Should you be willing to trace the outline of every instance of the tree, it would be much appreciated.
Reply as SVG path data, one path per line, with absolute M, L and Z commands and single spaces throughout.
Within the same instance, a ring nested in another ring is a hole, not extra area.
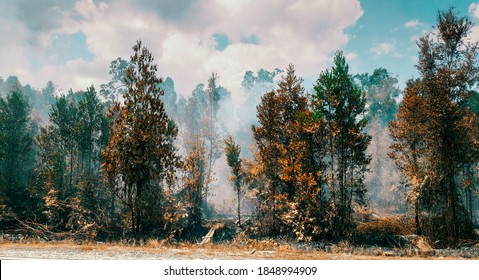
M 405 205 L 400 180 L 400 174 L 393 161 L 388 157 L 389 147 L 392 143 L 392 139 L 387 126 L 395 117 L 398 107 L 396 99 L 401 92 L 397 86 L 397 81 L 385 68 L 379 68 L 374 70 L 372 74 L 367 73 L 353 76 L 353 79 L 366 94 L 366 115 L 368 119 L 368 123 L 364 130 L 371 136 L 371 142 L 366 153 L 371 154 L 370 172 L 365 175 L 365 180 L 371 205 L 380 207 L 388 211 L 394 211 L 398 212 L 403 211 Z
M 102 205 L 102 200 L 105 199 L 103 190 L 101 190 L 101 181 L 100 166 L 102 162 L 101 158 L 101 154 L 106 145 L 103 134 L 109 134 L 104 126 L 107 121 L 104 112 L 104 106 L 100 101 L 94 87 L 90 86 L 86 91 L 82 93 L 80 101 L 78 103 L 78 121 L 75 127 L 75 139 L 79 157 L 78 169 L 77 173 L 80 176 L 77 183 L 81 194 L 80 200 L 82 208 L 86 209 L 90 219 L 94 219 L 100 209 L 104 209 L 106 205 Z
M 404 100 L 399 110 L 397 120 L 391 124 L 391 132 L 394 142 L 392 156 L 404 176 L 409 187 L 409 198 L 416 210 L 417 225 L 431 241 L 444 246 L 456 246 L 461 238 L 469 238 L 472 233 L 471 219 L 463 205 L 463 186 L 468 186 L 471 181 L 466 171 L 478 163 L 478 116 L 471 112 L 469 104 L 478 80 L 479 71 L 477 66 L 478 44 L 469 41 L 468 36 L 472 27 L 471 21 L 466 17 L 458 17 L 451 8 L 438 13 L 436 31 L 432 34 L 427 34 L 419 39 L 419 60 L 417 65 L 421 78 L 408 83 Z M 413 118 L 413 123 L 407 123 Z
M 216 161 L 221 155 L 221 138 L 218 132 L 219 130 L 217 114 L 220 105 L 219 102 L 221 97 L 219 93 L 219 89 L 216 84 L 218 78 L 217 74 L 213 73 L 208 80 L 208 86 L 206 90 L 208 101 L 206 111 L 201 125 L 202 135 L 205 140 L 208 153 L 207 156 L 208 163 L 206 176 L 209 178 L 213 178 L 212 173 Z M 210 182 L 206 182 L 204 190 L 205 194 L 204 198 L 205 200 L 204 206 L 207 213 L 209 213 L 208 206 L 208 194 L 210 190 Z
M 399 170 L 406 180 L 405 184 L 408 188 L 407 201 L 413 205 L 415 212 L 415 219 L 416 233 L 421 234 L 421 229 L 419 219 L 419 213 L 420 209 L 419 204 L 421 191 L 427 178 L 427 172 L 428 158 L 424 155 L 428 152 L 423 140 L 428 138 L 427 123 L 428 119 L 425 100 L 421 97 L 419 80 L 414 81 L 410 79 L 405 90 L 405 95 L 400 105 L 396 120 L 391 122 L 390 127 L 391 135 L 394 141 L 391 147 L 392 151 L 389 155 L 394 161 Z
M 104 229 L 107 223 L 106 206 L 107 195 L 101 185 L 100 166 L 102 162 L 100 156 L 105 144 L 105 137 L 108 137 L 105 127 L 106 118 L 104 114 L 103 106 L 97 97 L 95 89 L 92 85 L 86 91 L 74 92 L 70 91 L 69 95 L 60 97 L 52 107 L 49 117 L 49 124 L 41 128 L 40 134 L 37 138 L 38 154 L 36 165 L 37 171 L 33 196 L 44 201 L 39 206 L 39 217 L 36 221 L 45 223 L 50 230 L 68 231 L 74 235 L 83 234 L 88 234 L 88 238 L 94 238 L 100 229 Z
M 322 130 L 323 121 L 312 112 L 307 98 L 301 85 L 303 79 L 296 77 L 294 68 L 291 64 L 287 69 L 286 74 L 278 84 L 278 89 L 266 93 L 257 108 L 259 125 L 253 127 L 253 133 L 258 149 L 255 163 L 249 169 L 251 170 L 247 177 L 247 181 L 257 185 L 256 196 L 259 201 L 258 212 L 261 223 L 271 223 L 272 228 L 270 234 L 293 235 L 299 240 L 303 241 L 307 240 L 318 239 L 325 229 L 323 224 L 326 211 L 322 196 L 323 178 L 322 171 L 324 167 L 322 162 L 324 156 Z M 262 177 L 266 179 L 263 184 L 258 184 L 254 178 Z M 256 173 L 263 173 L 259 177 Z
M 183 144 L 187 152 L 192 152 L 192 139 L 197 139 L 201 138 L 204 142 L 207 151 L 206 156 L 206 163 L 204 171 L 204 177 L 212 179 L 207 181 L 202 189 L 204 202 L 202 203 L 204 210 L 204 214 L 209 215 L 210 211 L 208 203 L 209 192 L 211 187 L 211 184 L 214 180 L 213 172 L 216 162 L 220 157 L 222 152 L 221 145 L 221 134 L 223 130 L 217 115 L 220 108 L 220 101 L 228 97 L 230 93 L 221 86 L 217 86 L 217 75 L 213 73 L 208 80 L 208 86 L 205 90 L 204 84 L 200 84 L 193 90 L 191 98 L 190 96 L 185 105 L 185 115 L 183 120 L 182 132 Z
M 57 129 L 53 124 L 46 127 L 41 127 L 40 132 L 36 140 L 38 148 L 38 154 L 35 167 L 37 171 L 33 193 L 34 196 L 40 198 L 42 201 L 39 206 L 41 214 L 37 221 L 45 224 L 52 228 L 65 230 L 68 219 L 70 215 L 67 205 L 67 199 L 72 196 L 67 190 L 66 184 L 64 178 L 67 171 L 67 153 L 62 144 L 62 139 Z
M 126 77 L 127 87 L 123 96 L 124 104 L 116 103 L 109 114 L 113 119 L 111 126 L 111 138 L 104 153 L 105 163 L 105 171 L 109 179 L 113 191 L 130 212 L 131 231 L 137 239 L 142 237 L 147 230 L 153 226 L 159 227 L 164 223 L 161 210 L 165 201 L 163 186 L 175 176 L 175 170 L 179 165 L 179 161 L 174 144 L 178 131 L 174 122 L 167 117 L 161 97 L 164 93 L 158 88 L 162 80 L 156 76 L 157 67 L 153 62 L 154 58 L 148 49 L 138 41 L 133 47 L 134 53 L 131 58 Z
M 178 111 L 177 102 L 177 94 L 175 90 L 174 81 L 169 77 L 167 77 L 164 81 L 164 82 L 160 84 L 160 88 L 163 90 L 164 94 L 162 97 L 162 99 L 165 105 L 165 109 L 167 113 L 173 120 L 178 121 L 180 112 Z
M 132 66 L 125 60 L 119 57 L 115 60 L 111 61 L 109 68 L 109 73 L 112 77 L 112 80 L 106 84 L 102 84 L 100 87 L 100 94 L 109 101 L 113 103 L 118 100 L 120 96 L 124 94 L 126 90 L 127 79 L 127 69 Z
M 251 128 L 254 125 L 258 126 L 258 121 L 256 117 L 256 106 L 260 103 L 262 95 L 265 93 L 275 89 L 277 85 L 274 80 L 277 75 L 284 71 L 277 69 L 270 71 L 264 69 L 260 69 L 255 73 L 252 71 L 246 71 L 241 82 L 241 88 L 244 93 L 244 100 L 240 107 L 242 109 L 234 111 L 237 119 L 242 121 L 238 123 L 238 127 L 234 132 L 232 136 L 239 145 L 243 147 L 248 147 L 254 141 Z M 244 149 L 242 152 L 244 157 L 251 159 L 253 156 L 249 149 Z
M 34 139 L 34 125 L 30 118 L 31 108 L 26 97 L 22 92 L 14 91 L 4 98 L 0 98 L 0 203 L 10 208 L 15 215 L 20 218 L 24 218 L 28 215 L 31 208 L 29 204 L 29 186 L 33 177 L 33 172 L 35 152 Z
M 279 216 L 281 207 L 278 198 L 282 193 L 285 185 L 281 178 L 281 166 L 278 161 L 281 155 L 281 147 L 284 136 L 284 131 L 283 126 L 285 122 L 282 112 L 284 109 L 279 99 L 279 94 L 274 90 L 264 94 L 261 99 L 260 103 L 257 107 L 257 114 L 259 125 L 252 125 L 253 135 L 258 151 L 257 161 L 260 163 L 261 171 L 266 179 L 266 184 L 259 189 L 256 196 L 264 202 L 259 204 L 260 209 L 256 209 L 261 214 L 260 218 L 271 222 L 270 230 L 272 235 L 280 234 L 281 228 Z
M 206 169 L 207 165 L 207 157 L 206 155 L 207 151 L 203 140 L 199 137 L 190 142 L 191 149 L 184 161 L 183 168 L 184 172 L 183 181 L 183 187 L 179 194 L 181 203 L 180 211 L 185 211 L 184 219 L 187 220 L 182 224 L 182 229 L 190 230 L 194 231 L 200 229 L 202 225 L 203 209 L 203 197 L 205 194 L 203 190 L 205 186 L 211 179 L 207 177 Z
M 234 186 L 237 196 L 237 206 L 238 224 L 241 225 L 241 211 L 240 207 L 241 203 L 240 199 L 241 189 L 241 183 L 243 175 L 242 172 L 241 160 L 240 155 L 241 151 L 241 147 L 234 142 L 231 136 L 229 136 L 224 140 L 225 148 L 225 153 L 227 160 L 227 162 L 231 169 L 232 175 L 229 181 L 233 182 Z
M 334 65 L 331 70 L 327 70 L 321 73 L 314 88 L 315 112 L 324 119 L 327 132 L 327 153 L 329 157 L 328 168 L 326 178 L 329 188 L 333 217 L 332 224 L 335 237 L 349 238 L 353 225 L 352 217 L 353 209 L 353 199 L 360 205 L 365 205 L 365 196 L 364 175 L 371 158 L 365 153 L 371 138 L 363 131 L 368 119 L 364 118 L 366 100 L 362 92 L 352 81 L 348 65 L 342 52 L 337 52 L 334 61 Z
M 353 80 L 357 81 L 361 89 L 366 92 L 366 99 L 368 106 L 367 114 L 370 121 L 378 119 L 382 127 L 387 126 L 391 120 L 393 120 L 396 114 L 398 107 L 395 98 L 399 97 L 400 91 L 397 85 L 398 82 L 396 78 L 392 77 L 390 73 L 384 68 L 379 68 L 374 70 L 371 76 L 367 73 L 353 76 Z

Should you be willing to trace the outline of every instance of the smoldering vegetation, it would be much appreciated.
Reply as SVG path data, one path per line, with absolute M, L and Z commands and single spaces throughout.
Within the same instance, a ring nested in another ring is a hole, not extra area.
M 420 40 L 420 78 L 409 81 L 404 91 L 399 89 L 394 75 L 384 68 L 374 69 L 371 73 L 351 74 L 343 52 L 336 52 L 332 67 L 320 72 L 313 88 L 305 90 L 302 78 L 296 75 L 293 64 L 283 69 L 246 71 L 240 84 L 241 92 L 233 94 L 221 84 L 221 73 L 213 73 L 198 84 L 190 94 L 177 94 L 173 78 L 157 78 L 157 66 L 152 53 L 139 40 L 134 46 L 130 60 L 119 58 L 110 63 L 111 81 L 96 88 L 92 86 L 82 91 L 61 91 L 50 81 L 42 90 L 22 85 L 15 76 L 0 80 L 0 229 L 8 234 L 32 235 L 46 240 L 73 239 L 79 241 L 106 240 L 140 244 L 150 239 L 162 239 L 173 244 L 184 241 L 196 243 L 215 242 L 232 242 L 238 244 L 288 242 L 297 246 L 328 251 L 364 249 L 390 254 L 385 248 L 396 248 L 393 254 L 443 254 L 438 248 L 476 246 L 479 208 L 477 178 L 479 134 L 477 76 L 475 65 L 478 51 L 466 39 L 472 23 L 448 10 L 438 15 L 439 33 L 447 31 L 449 25 L 461 29 L 460 40 L 427 35 Z M 462 52 L 446 51 L 451 47 Z

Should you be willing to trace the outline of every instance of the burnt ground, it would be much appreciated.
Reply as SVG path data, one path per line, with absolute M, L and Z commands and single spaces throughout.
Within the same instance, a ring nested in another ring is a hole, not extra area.
M 118 260 L 193 259 L 203 259 L 207 260 L 218 259 L 270 259 L 274 260 L 285 259 L 333 259 L 337 260 L 360 259 L 479 259 L 479 243 L 475 242 L 458 248 L 434 249 L 427 245 L 423 238 L 413 235 L 402 235 L 386 234 L 368 236 L 364 236 L 368 242 L 364 242 L 352 244 L 347 242 L 331 243 L 300 243 L 282 240 L 268 239 L 250 239 L 244 233 L 243 229 L 239 228 L 233 219 L 218 219 L 206 221 L 203 231 L 195 239 L 183 242 L 167 242 L 163 240 L 150 239 L 141 243 L 139 246 L 127 241 L 121 241 L 109 243 L 103 242 L 93 242 L 80 244 L 74 241 L 65 240 L 59 241 L 43 241 L 38 238 L 19 235 L 0 234 L 0 259 L 112 259 Z

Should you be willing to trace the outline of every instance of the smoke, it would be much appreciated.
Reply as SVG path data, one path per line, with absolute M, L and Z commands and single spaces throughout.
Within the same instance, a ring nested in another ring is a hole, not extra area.
M 257 125 L 256 107 L 260 103 L 262 94 L 276 88 L 276 81 L 278 74 L 282 72 L 279 68 L 271 72 L 260 68 L 255 75 L 250 71 L 246 72 L 236 94 L 229 92 L 221 94 L 224 97 L 220 100 L 217 115 L 219 125 L 218 134 L 221 139 L 221 145 L 228 134 L 231 135 L 236 143 L 240 145 L 242 158 L 252 158 L 251 149 L 254 142 L 252 131 L 252 125 Z M 219 214 L 236 214 L 236 209 L 237 197 L 232 184 L 230 181 L 231 173 L 230 167 L 227 164 L 225 155 L 222 146 L 221 151 L 221 156 L 217 159 L 213 168 L 213 176 L 216 180 L 210 185 L 210 189 L 211 197 L 208 197 L 208 201 Z M 247 214 L 252 211 L 248 203 L 242 200 L 243 214 Z M 219 86 L 220 90 L 227 90 Z M 221 76 L 219 82 L 221 85 Z
M 223 141 L 228 135 L 232 136 L 234 141 L 241 146 L 241 158 L 252 159 L 251 149 L 254 144 L 252 125 L 258 125 L 257 108 L 263 94 L 276 88 L 282 71 L 278 69 L 271 71 L 261 69 L 255 72 L 247 71 L 243 77 L 242 81 L 238 81 L 237 92 L 233 93 L 221 86 L 223 77 L 219 77 L 217 87 L 221 92 L 215 127 L 220 154 L 214 163 L 212 176 L 215 180 L 210 185 L 208 203 L 218 214 L 236 215 L 236 194 L 230 179 L 232 174 L 224 153 Z M 369 134 L 373 137 L 367 151 L 372 157 L 370 172 L 366 174 L 365 182 L 368 189 L 369 204 L 375 208 L 385 209 L 389 212 L 403 212 L 407 206 L 404 201 L 404 191 L 401 187 L 399 172 L 391 159 L 388 158 L 389 147 L 392 143 L 387 127 L 382 126 L 378 119 L 374 119 L 367 127 Z M 21 88 L 29 98 L 32 106 L 32 116 L 38 124 L 42 125 L 46 124 L 51 106 L 54 102 L 58 89 L 53 83 L 49 82 L 44 89 L 33 89 L 29 85 L 23 86 L 16 77 L 8 77 L 7 81 L 0 78 L 0 94 L 4 96 L 14 87 Z M 187 146 L 193 139 L 185 124 L 188 118 L 195 118 L 195 116 L 186 116 L 191 113 L 186 107 L 189 101 L 176 93 L 174 80 L 167 77 L 161 88 L 166 92 L 163 98 L 168 115 L 179 125 L 180 131 L 176 144 L 180 155 L 185 156 L 187 152 Z M 207 102 L 208 96 L 204 85 L 200 83 L 189 96 L 199 95 L 199 102 Z M 251 210 L 243 199 L 242 210 L 247 215 Z M 199 131 L 201 127 L 200 120 L 196 125 L 195 129 Z M 199 110 L 205 110 L 205 104 L 200 105 Z
M 367 190 L 370 206 L 376 209 L 380 209 L 389 213 L 403 213 L 408 209 L 403 196 L 404 192 L 401 188 L 400 173 L 392 159 L 388 158 L 389 148 L 393 142 L 387 126 L 381 127 L 379 119 L 374 119 L 368 126 L 368 133 L 372 138 L 367 150 L 367 154 L 371 155 L 371 161 L 369 166 L 370 170 L 365 176 L 365 183 Z

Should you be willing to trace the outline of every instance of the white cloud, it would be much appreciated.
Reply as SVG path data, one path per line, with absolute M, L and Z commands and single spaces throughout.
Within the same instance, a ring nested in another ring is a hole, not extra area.
M 474 18 L 479 19 L 479 3 L 474 3 L 470 4 L 468 11 Z M 470 37 L 473 41 L 478 42 L 479 40 L 479 26 L 475 25 L 471 30 Z
M 182 1 L 185 6 L 171 7 L 171 13 L 178 12 L 178 17 L 165 15 L 162 5 L 138 6 L 137 2 L 122 0 L 105 3 L 91 0 L 78 0 L 73 9 L 62 10 L 59 26 L 34 34 L 38 37 L 47 38 L 53 34 L 82 32 L 85 36 L 88 50 L 96 56 L 92 62 L 76 59 L 68 62 L 64 65 L 44 65 L 37 71 L 29 71 L 28 60 L 21 49 L 15 52 L 20 63 L 13 67 L 14 62 L 7 60 L 7 65 L 2 61 L 3 75 L 14 74 L 22 72 L 21 81 L 31 83 L 35 86 L 42 86 L 50 79 L 59 84 L 62 89 L 81 89 L 93 82 L 97 87 L 101 83 L 108 81 L 108 66 L 110 61 L 120 56 L 127 60 L 132 53 L 131 46 L 140 38 L 155 56 L 161 76 L 171 76 L 180 94 L 189 95 L 197 83 L 206 81 L 213 71 L 220 75 L 220 83 L 232 91 L 234 96 L 239 94 L 240 83 L 245 70 L 284 68 L 290 63 L 294 63 L 297 69 L 297 74 L 304 77 L 316 76 L 327 66 L 328 58 L 332 53 L 346 44 L 349 39 L 344 29 L 355 24 L 363 13 L 358 0 L 341 0 L 332 2 L 327 0 L 310 1 L 304 0 L 291 1 L 287 0 L 269 1 L 265 0 L 247 1 L 208 0 Z M 216 33 L 222 33 L 229 37 L 230 45 L 222 51 L 215 50 L 215 42 L 211 35 Z M 29 34 L 26 30 L 24 36 L 20 36 L 12 41 L 12 46 L 25 46 L 24 41 Z M 242 43 L 242 38 L 255 35 L 260 45 Z M 387 46 L 379 46 L 378 53 L 389 53 Z M 1 42 L 0 51 L 14 50 Z M 42 50 L 38 50 L 34 53 L 42 56 Z M 350 58 L 354 59 L 355 55 L 350 53 Z M 5 27 L 0 27 L 3 33 Z
M 479 3 L 474 3 L 470 4 L 470 5 L 468 10 L 471 15 L 476 18 L 479 19 Z
M 346 53 L 345 56 L 346 60 L 349 62 L 356 60 L 358 56 L 358 54 L 354 52 L 348 52 L 350 53 Z
M 381 43 L 375 43 L 370 49 L 371 52 L 374 53 L 375 56 L 388 55 L 393 53 L 395 49 L 395 44 L 392 42 L 383 42 Z
M 404 24 L 404 27 L 409 28 L 415 28 L 419 27 L 424 26 L 424 23 L 421 23 L 418 19 L 414 19 L 409 21 Z

